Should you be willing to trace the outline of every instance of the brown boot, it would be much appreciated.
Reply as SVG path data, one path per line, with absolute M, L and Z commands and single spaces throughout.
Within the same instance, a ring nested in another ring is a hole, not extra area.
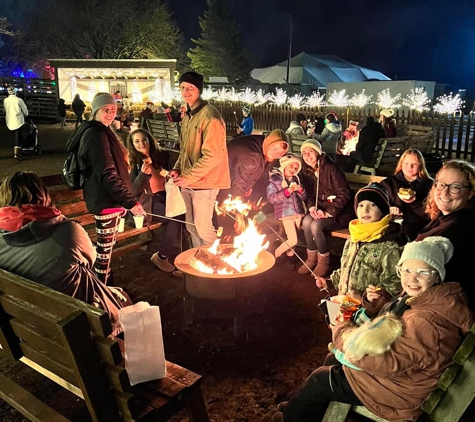
M 305 264 L 310 268 L 314 268 L 314 267 L 317 263 L 317 251 L 311 251 L 307 249 L 307 257 L 305 261 Z M 304 265 L 301 265 L 298 270 L 298 274 L 303 275 L 310 273 L 309 269 Z
M 325 277 L 329 275 L 330 275 L 331 271 L 330 262 L 330 254 L 328 251 L 326 254 L 322 254 L 318 253 L 318 264 L 314 270 L 313 272 L 315 276 L 320 277 Z

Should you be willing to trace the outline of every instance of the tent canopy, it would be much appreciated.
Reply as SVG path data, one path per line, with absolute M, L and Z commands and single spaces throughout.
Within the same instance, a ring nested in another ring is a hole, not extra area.
M 289 79 L 289 83 L 294 84 L 306 84 L 318 88 L 325 88 L 329 82 L 358 82 L 370 80 L 391 80 L 387 76 L 378 71 L 355 65 L 334 55 L 323 55 L 307 54 L 303 52 L 295 56 L 290 59 Z M 251 77 L 258 80 L 262 83 L 274 83 L 281 84 L 286 83 L 287 69 L 287 61 L 282 62 L 270 67 L 254 69 L 251 73 Z

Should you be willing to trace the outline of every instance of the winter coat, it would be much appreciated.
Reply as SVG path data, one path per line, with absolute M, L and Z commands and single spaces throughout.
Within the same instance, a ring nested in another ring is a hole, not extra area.
M 340 140 L 342 132 L 342 128 L 339 122 L 332 122 L 326 124 L 324 129 L 320 135 L 315 136 L 315 139 L 319 140 L 322 146 L 323 151 L 329 154 L 335 155 L 337 148 L 337 144 Z
M 401 336 L 394 342 L 389 351 L 379 356 L 365 356 L 359 360 L 353 362 L 361 371 L 355 370 L 343 365 L 346 377 L 354 393 L 369 410 L 381 418 L 392 420 L 407 420 L 414 421 L 422 413 L 421 406 L 428 394 L 437 388 L 437 381 L 441 374 L 452 362 L 453 355 L 461 341 L 461 334 L 468 332 L 474 321 L 466 303 L 466 299 L 458 283 L 442 283 L 429 289 L 421 295 L 409 299 L 409 308 L 401 316 L 404 328 Z M 340 350 L 344 350 L 343 343 L 343 336 L 354 324 L 340 324 L 333 330 L 333 341 Z
M 133 194 L 127 165 L 120 142 L 110 129 L 99 122 L 93 120 L 84 123 L 77 128 L 67 142 L 67 151 L 71 152 L 79 148 L 78 154 L 87 179 L 83 189 L 84 197 L 88 211 L 94 214 L 98 214 L 105 209 L 121 207 L 129 209 L 135 206 L 137 201 Z
M 23 100 L 15 95 L 12 94 L 5 98 L 3 104 L 4 108 L 6 125 L 11 132 L 23 126 L 25 122 L 25 117 L 28 116 L 28 110 Z
M 403 247 L 407 241 L 406 237 L 402 235 L 400 225 L 396 223 L 390 222 L 388 229 L 381 238 L 371 242 L 354 242 L 350 239 L 346 240 L 341 259 L 341 266 L 331 274 L 330 278 L 334 287 L 338 286 L 339 294 L 349 294 L 359 299 L 365 292 L 368 285 L 381 286 L 394 297 L 400 293 L 402 289 L 400 279 L 397 275 L 395 267 L 400 259 Z
M 72 108 L 74 113 L 78 116 L 82 116 L 86 107 L 86 104 L 79 98 L 72 100 Z
M 393 120 L 388 120 L 384 126 L 383 128 L 385 132 L 385 138 L 392 138 L 397 136 L 397 131 L 395 123 Z
M 362 159 L 366 163 L 370 163 L 376 148 L 378 140 L 385 137 L 385 132 L 380 123 L 376 122 L 367 125 L 360 131 L 357 145 L 355 151 L 360 151 Z
M 244 195 L 258 180 L 262 175 L 272 169 L 273 163 L 266 162 L 263 150 L 264 135 L 252 135 L 248 136 L 235 138 L 228 142 L 227 148 L 229 159 L 229 166 L 231 182 L 231 189 L 221 191 L 219 197 L 221 200 L 226 198 L 229 193 L 234 197 L 239 196 L 244 197 Z
M 345 177 L 344 173 L 341 169 L 331 158 L 324 154 L 319 158 L 320 166 L 320 180 L 318 192 L 318 208 L 326 212 L 334 217 L 337 224 L 342 228 L 346 228 L 351 220 L 355 218 L 351 197 L 351 191 Z M 313 172 L 309 175 L 301 171 L 299 176 L 303 186 L 308 195 L 306 202 L 307 209 L 315 205 L 317 180 Z M 336 196 L 330 203 L 327 197 Z
M 306 133 L 304 129 L 300 124 L 299 122 L 295 121 L 291 121 L 289 128 L 286 130 L 286 134 L 291 136 L 294 135 L 306 135 Z
M 230 178 L 226 140 L 226 130 L 224 121 L 216 108 L 210 105 L 205 100 L 196 109 L 188 111 L 182 121 L 180 140 L 180 155 L 174 167 L 187 182 L 190 188 L 197 189 L 225 189 L 230 187 Z
M 422 240 L 430 236 L 442 236 L 448 238 L 452 243 L 454 247 L 454 252 L 453 256 L 445 266 L 446 270 L 446 280 L 456 281 L 460 283 L 468 298 L 469 304 L 475 311 L 475 285 L 472 279 L 466 275 L 473 270 L 471 264 L 473 256 L 475 233 L 475 210 L 463 208 L 446 215 L 440 214 L 419 232 L 416 241 Z
M 290 193 L 282 186 L 283 176 L 281 172 L 277 169 L 272 171 L 266 191 L 268 200 L 272 204 L 274 205 L 274 215 L 275 219 L 297 215 L 304 215 L 305 213 L 303 202 L 307 196 L 305 190 L 301 193 L 295 191 Z M 290 182 L 286 181 L 288 185 L 293 182 L 299 184 L 301 183 L 297 176 L 293 176 Z
M 245 136 L 251 135 L 253 130 L 254 124 L 253 119 L 250 114 L 247 117 L 243 118 L 242 123 L 238 125 L 242 130 L 242 135 Z
M 386 189 L 388 194 L 390 206 L 399 208 L 403 215 L 402 231 L 412 240 L 416 238 L 420 230 L 426 226 L 430 220 L 428 216 L 425 212 L 425 206 L 424 202 L 430 191 L 433 183 L 432 178 L 424 179 L 419 177 L 410 183 L 406 180 L 402 171 L 396 174 L 385 179 L 381 183 Z M 411 188 L 416 194 L 415 201 L 410 203 L 406 203 L 399 198 L 398 194 L 399 188 Z
M 59 116 L 62 117 L 66 117 L 66 110 L 70 108 L 70 106 L 68 105 L 66 105 L 64 100 L 60 100 L 57 106 Z

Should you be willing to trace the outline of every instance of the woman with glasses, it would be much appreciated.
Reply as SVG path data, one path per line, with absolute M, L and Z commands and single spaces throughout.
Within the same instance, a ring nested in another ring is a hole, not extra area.
M 336 356 L 329 355 L 322 366 L 314 371 L 295 395 L 287 404 L 281 403 L 273 417 L 272 422 L 306 422 L 321 421 L 329 402 L 333 400 L 356 405 L 363 405 L 380 418 L 392 420 L 416 420 L 422 413 L 421 406 L 428 395 L 437 388 L 437 382 L 443 372 L 452 362 L 452 357 L 461 341 L 463 333 L 469 332 L 475 318 L 468 307 L 466 298 L 459 283 L 443 282 L 446 277 L 445 266 L 453 254 L 453 246 L 448 239 L 441 237 L 430 237 L 422 241 L 407 244 L 396 267 L 400 275 L 403 293 L 384 307 L 378 317 L 359 326 L 346 322 L 332 326 L 333 342 L 329 346 Z M 367 291 L 368 298 L 375 297 L 377 293 Z
M 425 211 L 425 201 L 431 189 L 433 181 L 429 175 L 426 168 L 424 158 L 420 151 L 413 149 L 407 149 L 401 156 L 398 162 L 394 175 L 386 178 L 380 183 L 386 188 L 389 199 L 391 216 L 396 219 L 402 218 L 402 232 L 412 240 L 416 238 L 420 230 L 427 225 L 429 219 Z
M 443 236 L 448 238 L 454 246 L 454 256 L 447 266 L 447 275 L 449 279 L 460 282 L 467 296 L 471 307 L 475 309 L 475 284 L 466 277 L 467 270 L 474 258 L 473 252 L 475 239 L 475 213 L 474 206 L 475 178 L 475 165 L 462 160 L 450 160 L 445 163 L 436 176 L 426 204 L 426 212 L 432 221 L 419 232 L 416 240 L 421 240 L 431 236 Z

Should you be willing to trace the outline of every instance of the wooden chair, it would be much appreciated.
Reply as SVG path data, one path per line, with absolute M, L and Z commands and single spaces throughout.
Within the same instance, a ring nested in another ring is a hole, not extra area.
M 170 362 L 167 363 L 167 377 L 131 387 L 124 365 L 121 340 L 110 338 L 112 330 L 107 314 L 101 310 L 49 288 L 0 269 L 0 343 L 6 356 L 14 360 L 19 360 L 83 399 L 94 422 L 137 421 L 141 420 L 166 421 L 185 408 L 190 422 L 209 422 L 200 387 L 201 376 Z M 0 374 L 0 397 L 30 420 L 37 422 L 66 422 L 65 418 L 5 375 Z
M 357 174 L 360 171 L 365 171 L 370 173 L 373 177 L 376 173 L 376 171 L 379 167 L 382 158 L 385 151 L 388 139 L 384 138 L 379 139 L 374 151 L 373 156 L 371 160 L 367 165 L 363 164 L 357 164 L 354 169 L 353 173 Z
M 454 363 L 443 372 L 437 383 L 438 389 L 429 394 L 422 406 L 422 410 L 426 413 L 417 420 L 428 420 L 436 422 L 458 422 L 475 397 L 475 323 L 454 355 L 453 360 Z M 331 402 L 328 407 L 322 422 L 344 422 L 351 411 L 364 416 L 376 422 L 390 422 L 375 415 L 363 406 L 357 406 L 336 402 Z

